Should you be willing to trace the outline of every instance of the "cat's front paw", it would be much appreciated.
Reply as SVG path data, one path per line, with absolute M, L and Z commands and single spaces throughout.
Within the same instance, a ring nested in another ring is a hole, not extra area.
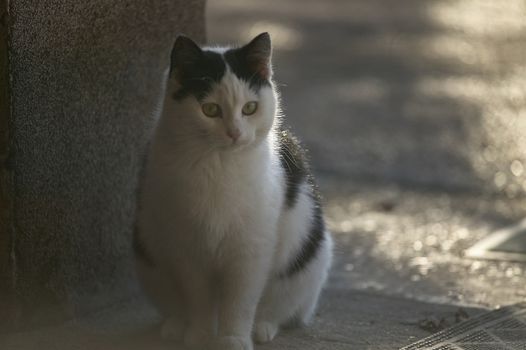
M 252 341 L 249 337 L 229 336 L 222 336 L 224 337 L 219 337 L 213 340 L 209 345 L 208 350 L 253 350 L 253 345 Z
M 170 317 L 166 319 L 163 323 L 161 327 L 161 338 L 172 341 L 182 341 L 184 334 L 184 324 L 180 319 Z
M 262 344 L 262 343 L 266 343 L 272 341 L 278 332 L 279 327 L 276 324 L 268 322 L 258 322 L 255 326 L 254 337 L 256 342 Z
M 199 328 L 191 327 L 193 328 L 187 328 L 184 333 L 184 346 L 194 349 L 203 349 L 208 342 L 211 338 L 211 334 L 207 331 Z

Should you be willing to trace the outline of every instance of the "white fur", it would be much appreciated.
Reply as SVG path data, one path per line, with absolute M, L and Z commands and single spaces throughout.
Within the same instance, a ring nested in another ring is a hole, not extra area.
M 191 96 L 177 102 L 170 97 L 176 87 L 173 81 L 169 82 L 162 112 L 151 147 L 142 187 L 138 220 L 139 235 L 147 251 L 155 258 L 155 266 L 151 267 L 138 259 L 138 273 L 146 291 L 167 318 L 162 330 L 164 337 L 182 338 L 188 346 L 202 347 L 205 343 L 216 349 L 253 349 L 251 334 L 259 342 L 271 341 L 281 325 L 295 317 L 304 323 L 311 317 L 331 261 L 331 241 L 328 235 L 316 257 L 300 272 L 289 278 L 277 277 L 297 251 L 306 235 L 314 206 L 305 185 L 294 208 L 284 209 L 285 181 L 272 130 L 276 123 L 277 97 L 273 87 L 263 87 L 258 95 L 228 70 L 204 102 L 218 103 L 223 109 L 223 118 L 209 118 L 203 115 L 200 103 Z M 252 116 L 243 116 L 240 109 L 248 101 L 258 101 L 258 111 Z M 227 130 L 238 129 L 242 135 L 235 144 L 227 135 Z

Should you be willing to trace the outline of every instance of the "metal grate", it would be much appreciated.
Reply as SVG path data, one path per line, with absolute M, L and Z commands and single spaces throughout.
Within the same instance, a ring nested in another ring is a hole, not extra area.
M 402 348 L 401 350 L 526 350 L 526 302 L 524 302 L 489 312 L 442 331 Z

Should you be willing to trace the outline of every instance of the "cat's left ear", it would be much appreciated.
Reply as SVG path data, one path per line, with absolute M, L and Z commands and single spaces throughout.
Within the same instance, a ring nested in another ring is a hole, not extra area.
M 171 54 L 170 69 L 170 76 L 175 75 L 177 79 L 183 72 L 191 70 L 200 61 L 203 56 L 203 52 L 199 46 L 195 42 L 189 38 L 183 35 L 179 35 L 176 40 L 173 47 Z
M 251 71 L 259 75 L 263 79 L 267 80 L 271 78 L 272 74 L 271 62 L 272 50 L 270 35 L 266 32 L 264 32 L 255 37 L 251 42 L 241 48 L 245 58 L 245 61 Z

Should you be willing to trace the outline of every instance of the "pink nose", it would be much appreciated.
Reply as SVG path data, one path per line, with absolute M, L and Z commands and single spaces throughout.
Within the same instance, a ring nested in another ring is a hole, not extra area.
M 240 134 L 241 134 L 239 129 L 234 129 L 236 130 L 227 130 L 227 134 L 235 143 L 240 136 Z

